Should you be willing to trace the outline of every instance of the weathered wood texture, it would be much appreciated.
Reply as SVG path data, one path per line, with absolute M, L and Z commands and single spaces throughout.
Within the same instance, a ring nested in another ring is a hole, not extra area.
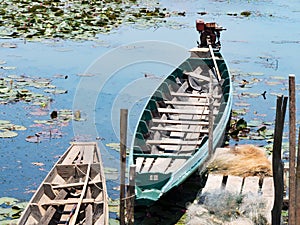
M 295 98 L 295 75 L 289 75 L 289 225 L 296 225 L 296 192 L 296 173 L 295 168 L 296 168 L 295 164 L 296 146 L 296 119 Z
M 284 167 L 283 163 L 281 159 L 281 155 L 282 139 L 284 123 L 285 116 L 287 103 L 287 97 L 279 96 L 277 98 L 276 111 L 275 130 L 274 134 L 273 155 L 272 161 L 274 185 L 275 196 L 274 203 L 272 211 L 272 225 L 280 225 L 281 221 L 281 213 L 283 201 L 284 183 L 283 175 L 284 173 Z

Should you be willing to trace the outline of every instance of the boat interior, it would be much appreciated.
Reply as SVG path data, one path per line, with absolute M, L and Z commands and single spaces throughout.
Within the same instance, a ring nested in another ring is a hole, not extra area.
M 159 87 L 149 101 L 142 115 L 138 125 L 133 148 L 133 158 L 136 165 L 136 169 L 137 175 L 145 173 L 149 174 L 153 173 L 153 183 L 158 180 L 157 173 L 165 174 L 169 174 L 175 171 L 183 165 L 190 157 L 198 151 L 208 138 L 209 130 L 209 115 L 213 117 L 213 127 L 215 127 L 223 113 L 227 103 L 230 86 L 229 74 L 225 63 L 221 56 L 217 52 L 215 56 L 219 71 L 219 77 L 211 58 L 202 58 L 197 55 L 194 54 L 170 75 L 165 80 Z M 137 179 L 137 185 L 140 185 L 145 181 Z

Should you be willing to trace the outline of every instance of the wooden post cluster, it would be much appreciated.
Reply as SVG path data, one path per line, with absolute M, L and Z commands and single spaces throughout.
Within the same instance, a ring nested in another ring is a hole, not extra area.
M 281 213 L 283 201 L 284 184 L 283 173 L 284 167 L 283 163 L 281 159 L 281 155 L 282 139 L 284 124 L 287 102 L 287 97 L 279 96 L 277 98 L 276 113 L 275 130 L 274 135 L 273 152 L 273 156 L 272 160 L 274 185 L 275 196 L 274 203 L 272 211 L 272 225 L 281 225 Z

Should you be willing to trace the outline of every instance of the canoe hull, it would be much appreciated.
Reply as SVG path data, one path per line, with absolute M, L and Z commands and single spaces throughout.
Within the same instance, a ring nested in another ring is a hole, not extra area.
M 19 225 L 48 224 L 60 224 L 68 222 L 68 224 L 80 224 L 83 220 L 87 224 L 108 224 L 108 214 L 107 193 L 106 186 L 101 158 L 97 143 L 91 142 L 73 143 L 53 167 L 35 193 L 21 216 L 18 223 Z
M 170 190 L 183 182 L 192 174 L 197 170 L 202 170 L 210 156 L 209 151 L 209 127 L 210 125 L 212 140 L 212 149 L 215 149 L 223 144 L 226 130 L 231 115 L 232 99 L 232 87 L 231 78 L 226 63 L 218 49 L 214 51 L 215 63 L 208 49 L 196 48 L 191 51 L 191 57 L 186 60 L 165 79 L 150 98 L 141 116 L 135 132 L 135 138 L 132 144 L 129 160 L 129 165 L 135 164 L 137 169 L 137 173 L 139 177 L 143 176 L 143 184 L 139 181 L 136 185 L 136 204 L 148 205 L 153 203 Z M 162 179 L 158 176 L 153 176 L 156 174 L 168 174 L 168 179 Z M 209 124 L 209 115 L 212 119 Z

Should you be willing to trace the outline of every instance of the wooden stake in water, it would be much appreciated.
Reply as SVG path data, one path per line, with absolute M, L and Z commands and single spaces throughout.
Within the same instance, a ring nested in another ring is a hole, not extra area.
M 120 206 L 119 210 L 120 216 L 120 225 L 125 225 L 125 187 L 126 189 L 125 182 L 126 160 L 126 152 L 127 132 L 127 124 L 128 110 L 126 109 L 121 109 L 120 114 L 120 169 L 121 173 L 120 180 Z
M 275 197 L 272 212 L 272 225 L 281 225 L 281 213 L 283 201 L 284 184 L 283 175 L 283 169 L 284 167 L 281 158 L 282 136 L 283 132 L 287 101 L 287 97 L 279 96 L 277 98 L 276 111 L 275 132 L 274 132 L 273 155 L 272 163 L 274 186 Z
M 296 220 L 295 222 L 296 216 L 296 211 L 295 207 L 296 203 L 296 176 L 295 165 L 296 143 L 296 119 L 295 112 L 296 114 L 295 103 L 295 75 L 290 73 L 289 78 L 289 221 L 289 225 L 296 225 Z
M 133 225 L 134 223 L 134 209 L 135 191 L 135 183 L 136 167 L 135 165 L 131 165 L 130 167 L 129 176 L 129 185 L 127 189 L 126 207 L 127 211 L 127 217 L 128 225 Z
M 297 160 L 296 173 L 296 224 L 300 224 L 300 129 L 299 127 L 298 142 Z

